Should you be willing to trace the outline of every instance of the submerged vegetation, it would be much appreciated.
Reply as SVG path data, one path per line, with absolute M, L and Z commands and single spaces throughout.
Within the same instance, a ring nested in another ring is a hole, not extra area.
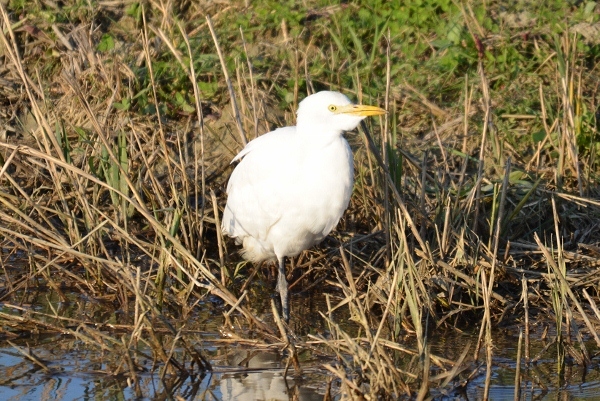
M 476 376 L 485 376 L 484 399 L 488 396 L 499 330 L 520 344 L 514 370 L 515 394 L 526 387 L 534 394 L 563 384 L 536 382 L 523 369 L 541 358 L 554 358 L 560 378 L 570 363 L 587 369 L 598 364 L 600 316 L 600 234 L 598 105 L 600 38 L 600 5 L 590 1 L 511 2 L 428 0 L 408 2 L 352 0 L 176 2 L 12 1 L 0 5 L 2 32 L 0 36 L 0 186 L 0 334 L 38 368 L 52 370 L 43 360 L 21 349 L 35 334 L 62 333 L 82 346 L 111 354 L 103 363 L 106 375 L 121 375 L 140 397 L 139 371 L 155 369 L 175 394 L 180 378 L 208 372 L 213 368 L 193 334 L 194 322 L 221 319 L 223 340 L 284 351 L 290 358 L 289 377 L 302 375 L 302 351 L 315 350 L 327 360 L 320 367 L 336 380 L 323 391 L 349 399 L 389 399 L 460 394 Z M 340 90 L 353 99 L 387 108 L 389 116 L 348 135 L 355 153 L 356 182 L 350 207 L 336 231 L 321 245 L 302 254 L 288 274 L 293 296 L 290 327 L 284 327 L 268 296 L 275 284 L 267 266 L 246 265 L 220 233 L 219 222 L 230 161 L 246 141 L 282 125 L 293 125 L 297 104 L 307 93 L 324 89 Z M 478 341 L 448 355 L 433 354 L 430 339 L 447 331 L 478 330 Z M 327 297 L 322 309 L 314 310 L 303 302 L 317 289 Z M 531 338 L 547 341 L 537 355 L 531 354 Z M 85 300 L 103 308 L 68 308 Z M 47 293 L 47 305 L 39 305 L 40 293 Z

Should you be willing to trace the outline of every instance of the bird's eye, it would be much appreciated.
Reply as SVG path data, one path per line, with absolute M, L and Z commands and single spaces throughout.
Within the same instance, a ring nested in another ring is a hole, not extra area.
M 330 105 L 329 107 L 328 105 L 328 110 L 331 112 L 335 112 L 337 109 L 338 108 L 334 105 Z

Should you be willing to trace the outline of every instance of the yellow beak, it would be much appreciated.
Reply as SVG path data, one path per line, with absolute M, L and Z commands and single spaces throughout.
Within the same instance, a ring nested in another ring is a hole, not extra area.
M 375 106 L 363 105 L 355 105 L 351 104 L 344 106 L 339 106 L 336 113 L 367 117 L 368 116 L 382 115 L 388 113 L 383 109 Z

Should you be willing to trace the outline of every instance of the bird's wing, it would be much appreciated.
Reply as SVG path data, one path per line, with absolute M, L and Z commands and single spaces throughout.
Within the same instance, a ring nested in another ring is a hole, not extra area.
M 259 136 L 251 141 L 232 159 L 231 163 L 241 160 L 245 156 L 254 150 L 261 151 L 266 151 L 278 147 L 280 143 L 284 144 L 287 139 L 289 139 L 289 135 L 295 134 L 295 127 L 283 127 Z
M 232 173 L 227 187 L 228 199 L 223 218 L 223 227 L 225 232 L 234 237 L 252 236 L 257 239 L 266 239 L 270 229 L 280 218 L 284 211 L 287 196 L 286 185 L 290 184 L 289 170 L 285 167 L 294 161 L 289 160 L 291 154 L 293 158 L 295 127 L 285 127 L 260 136 L 249 143 L 233 160 L 241 160 Z

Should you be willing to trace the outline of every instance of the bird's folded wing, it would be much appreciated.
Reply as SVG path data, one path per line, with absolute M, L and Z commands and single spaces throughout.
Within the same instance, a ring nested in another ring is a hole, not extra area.
M 223 228 L 230 236 L 239 237 L 249 235 L 259 239 L 266 238 L 270 229 L 280 218 L 284 211 L 290 195 L 290 178 L 285 166 L 289 164 L 290 154 L 293 150 L 293 136 L 295 131 L 294 127 L 285 127 L 259 137 L 250 142 L 234 159 L 234 161 L 242 159 L 232 174 L 227 187 L 228 199 L 223 218 Z

